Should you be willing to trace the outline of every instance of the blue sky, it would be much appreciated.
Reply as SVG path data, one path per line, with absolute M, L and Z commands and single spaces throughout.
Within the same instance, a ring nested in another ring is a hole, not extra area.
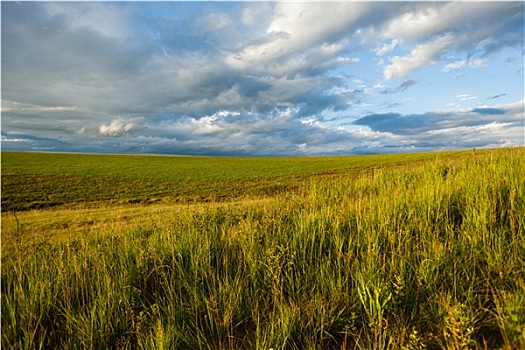
M 81 152 L 237 155 L 310 155 L 388 153 L 524 145 L 524 2 L 85 2 L 1 2 L 2 29 L 2 109 L 1 134 L 3 150 Z

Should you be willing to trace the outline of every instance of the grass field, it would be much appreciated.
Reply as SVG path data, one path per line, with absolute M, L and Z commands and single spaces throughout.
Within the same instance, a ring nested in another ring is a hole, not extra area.
M 420 349 L 525 349 L 525 152 L 523 148 L 461 152 L 355 157 L 279 158 L 226 158 L 2 153 L 2 348 L 11 349 Z
M 101 201 L 117 204 L 162 202 L 166 203 L 183 202 L 204 202 L 266 196 L 293 190 L 313 175 L 329 175 L 354 172 L 424 160 L 434 159 L 436 155 L 431 153 L 350 157 L 268 158 L 175 157 L 167 156 L 91 155 L 2 152 L 2 211 L 36 209 L 68 204 L 87 205 L 94 202 L 94 207 L 99 206 Z M 457 156 L 462 152 L 449 152 L 442 155 Z

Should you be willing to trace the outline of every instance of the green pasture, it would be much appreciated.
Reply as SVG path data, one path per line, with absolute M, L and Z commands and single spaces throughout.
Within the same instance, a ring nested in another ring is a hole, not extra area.
M 240 157 L 205 157 L 183 156 L 119 155 L 48 153 L 35 153 L 7 152 L 3 151 L 2 156 L 2 174 L 18 175 L 100 176 L 127 179 L 155 181 L 205 181 L 228 180 L 262 179 L 283 176 L 293 176 L 317 173 L 324 173 L 366 167 L 376 167 L 415 161 L 432 159 L 439 155 L 446 156 L 461 154 L 473 151 L 463 151 L 436 153 L 411 153 L 407 154 L 321 157 L 274 157 L 270 158 Z
M 7 191 L 9 205 L 33 210 L 2 212 L 1 349 L 378 349 L 525 349 L 525 153 L 523 147 L 493 150 L 390 156 L 279 159 L 205 158 L 130 156 L 92 156 L 2 153 L 2 172 L 14 176 L 35 176 L 22 184 L 2 181 L 2 205 Z M 174 184 L 186 176 L 196 196 L 209 196 L 210 202 L 178 203 L 167 192 L 182 191 L 182 187 L 170 187 L 160 202 L 126 204 L 114 199 L 134 199 L 150 195 L 146 187 L 157 182 Z M 42 186 L 40 193 L 58 197 L 55 207 L 34 209 L 30 192 Z M 237 190 L 230 201 L 219 200 L 217 186 Z M 102 197 L 87 188 L 100 180 L 98 191 L 107 191 Z M 76 178 L 78 190 L 58 186 Z M 57 179 L 57 183 L 42 185 L 44 176 Z M 271 193 L 266 189 L 281 183 L 281 190 Z M 122 189 L 126 181 L 138 181 L 128 189 Z M 206 178 L 215 171 L 223 176 Z
M 336 157 L 314 157 L 248 158 L 118 155 L 103 155 L 2 152 L 2 211 L 37 209 L 67 204 L 98 206 L 100 201 L 108 201 L 116 204 L 166 202 L 201 202 L 220 201 L 259 196 L 267 196 L 298 189 L 301 183 L 313 176 L 328 176 L 336 174 L 366 171 L 411 162 L 429 160 L 439 157 L 464 155 L 470 152 L 426 153 L 415 154 Z

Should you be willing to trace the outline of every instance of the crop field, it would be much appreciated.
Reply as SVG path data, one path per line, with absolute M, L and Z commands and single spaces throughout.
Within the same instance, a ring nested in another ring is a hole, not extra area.
M 525 148 L 510 148 L 493 150 L 345 157 L 277 158 L 238 158 L 49 154 L 2 152 L 2 199 L 1 348 L 6 349 L 515 349 L 525 348 Z

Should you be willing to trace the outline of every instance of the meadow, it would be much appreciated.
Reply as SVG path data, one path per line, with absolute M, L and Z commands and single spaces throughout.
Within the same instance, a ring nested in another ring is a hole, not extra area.
M 182 202 L 186 203 L 218 201 L 266 196 L 296 189 L 300 183 L 314 175 L 326 175 L 367 170 L 386 166 L 431 159 L 436 156 L 431 153 L 350 157 L 258 158 L 237 158 L 207 157 L 117 155 L 62 154 L 2 152 L 2 211 L 46 208 L 68 204 L 79 206 L 93 205 L 97 208 L 101 203 L 122 204 L 162 202 L 167 203 Z M 460 152 L 448 152 L 449 156 L 457 156 Z
M 2 153 L 2 304 L 1 347 L 8 349 L 460 349 L 525 349 L 525 151 L 522 147 L 493 150 L 350 157 L 274 158 L 232 158 Z

